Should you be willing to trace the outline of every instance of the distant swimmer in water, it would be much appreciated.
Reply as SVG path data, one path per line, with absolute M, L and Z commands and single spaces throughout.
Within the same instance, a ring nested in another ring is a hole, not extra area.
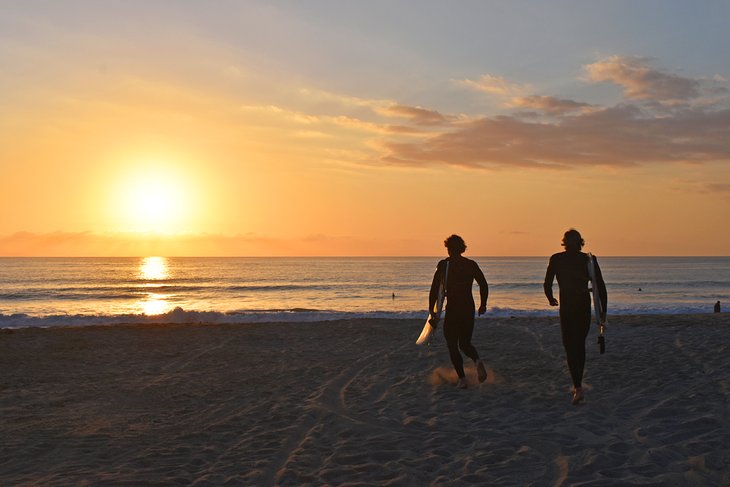
M 588 270 L 588 255 L 581 251 L 584 242 L 578 230 L 572 229 L 565 232 L 562 243 L 566 251 L 551 255 L 544 282 L 544 292 L 551 306 L 560 306 L 560 322 L 562 339 L 573 384 L 572 403 L 577 404 L 584 400 L 582 381 L 585 363 L 585 341 L 590 327 L 591 317 L 591 298 L 588 288 L 589 277 Z M 597 282 L 593 285 L 598 291 L 604 314 L 607 308 L 607 292 L 597 259 L 593 256 Z M 559 287 L 560 303 L 554 298 L 552 286 L 556 277 Z
M 721 304 L 719 300 L 715 303 L 714 308 L 714 312 L 716 313 L 720 313 L 721 311 Z
M 474 280 L 478 283 L 480 291 L 480 305 L 478 309 L 478 315 L 485 314 L 488 295 L 488 284 L 484 275 L 476 262 L 462 256 L 466 249 L 466 245 L 463 239 L 457 235 L 452 235 L 445 240 L 444 244 L 448 251 L 449 258 L 439 261 L 433 280 L 429 296 L 429 309 L 434 309 L 442 274 L 444 273 L 448 261 L 448 269 L 446 281 L 446 304 L 443 331 L 452 364 L 458 375 L 457 387 L 464 389 L 468 387 L 465 376 L 461 351 L 475 362 L 479 382 L 484 382 L 487 377 L 486 369 L 471 341 L 475 320 L 475 304 L 472 292 L 472 287 Z

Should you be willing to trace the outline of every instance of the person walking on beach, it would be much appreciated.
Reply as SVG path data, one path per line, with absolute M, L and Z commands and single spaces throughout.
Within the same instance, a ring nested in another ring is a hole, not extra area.
M 466 245 L 463 239 L 457 235 L 452 235 L 444 241 L 449 257 L 439 262 L 433 279 L 429 296 L 429 309 L 433 310 L 438 294 L 438 289 L 443 275 L 446 275 L 446 302 L 443 334 L 447 344 L 451 361 L 458 376 L 457 386 L 462 389 L 467 388 L 462 356 L 460 350 L 467 356 L 474 361 L 477 371 L 479 382 L 484 382 L 487 377 L 486 369 L 471 341 L 475 319 L 475 304 L 472 293 L 472 286 L 475 279 L 478 283 L 480 291 L 480 305 L 478 309 L 478 315 L 485 314 L 488 295 L 488 284 L 484 275 L 476 262 L 462 256 L 466 249 Z M 445 271 L 448 261 L 448 272 Z
M 588 270 L 589 256 L 581 251 L 584 241 L 577 230 L 570 228 L 564 235 L 562 242 L 565 251 L 551 255 L 544 282 L 544 292 L 551 306 L 560 306 L 560 315 L 561 335 L 574 388 L 572 392 L 572 404 L 578 404 L 585 399 L 582 383 L 585 361 L 585 343 L 591 323 L 591 298 L 588 287 L 589 275 Z M 597 282 L 593 284 L 594 292 L 598 292 L 604 315 L 607 308 L 607 291 L 597 259 L 593 257 Z M 560 302 L 553 296 L 553 281 L 556 276 L 558 281 Z

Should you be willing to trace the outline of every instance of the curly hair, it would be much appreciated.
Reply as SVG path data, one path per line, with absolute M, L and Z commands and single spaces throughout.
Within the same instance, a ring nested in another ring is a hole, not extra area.
M 567 250 L 581 250 L 585 243 L 580 233 L 575 229 L 570 229 L 564 233 L 561 245 Z
M 453 234 L 447 238 L 444 242 L 444 246 L 448 249 L 450 253 L 453 252 L 460 254 L 465 251 L 467 247 L 463 238 L 457 235 Z

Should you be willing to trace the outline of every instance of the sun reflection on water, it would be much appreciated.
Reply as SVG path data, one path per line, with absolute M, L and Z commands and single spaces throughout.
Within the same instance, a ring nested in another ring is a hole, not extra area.
M 143 257 L 139 267 L 139 279 L 149 281 L 163 280 L 169 278 L 170 274 L 167 257 Z M 148 292 L 145 298 L 137 302 L 142 313 L 146 315 L 158 315 L 167 312 L 171 306 L 167 300 L 169 296 L 165 294 Z M 159 284 L 145 283 L 143 287 L 150 288 L 158 288 Z
M 167 258 L 155 256 L 153 257 L 146 257 L 142 259 L 139 270 L 139 278 L 147 280 L 159 280 L 169 278 L 169 272 Z
M 148 316 L 155 315 L 159 315 L 164 313 L 169 310 L 169 305 L 162 295 L 154 294 L 149 294 L 146 299 L 147 300 L 140 301 L 141 308 L 143 313 Z

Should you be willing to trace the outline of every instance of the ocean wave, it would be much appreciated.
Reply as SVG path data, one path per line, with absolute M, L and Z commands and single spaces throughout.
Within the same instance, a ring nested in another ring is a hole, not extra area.
M 145 283 L 133 285 L 105 286 L 81 286 L 21 288 L 0 293 L 0 300 L 15 301 L 61 300 L 65 301 L 97 299 L 106 300 L 137 299 L 150 293 L 163 294 L 178 294 L 194 295 L 202 293 L 210 293 L 223 294 L 255 292 L 310 291 L 324 291 L 331 290 L 335 286 L 309 285 L 241 285 L 222 287 L 214 286 L 176 285 L 153 283 Z
M 199 324 L 295 322 L 314 322 L 364 318 L 383 319 L 409 319 L 422 317 L 424 313 L 408 312 L 375 312 L 359 313 L 295 308 L 287 310 L 264 310 L 228 312 L 185 310 L 178 307 L 168 312 L 156 315 L 134 314 L 106 315 L 62 315 L 34 316 L 23 314 L 0 315 L 0 328 L 55 327 L 66 327 L 135 324 Z
M 90 293 L 52 292 L 42 292 L 32 291 L 8 293 L 0 293 L 0 300 L 11 301 L 44 301 L 48 300 L 69 301 L 81 301 L 91 299 L 100 299 L 113 301 L 116 300 L 123 300 L 138 299 L 151 293 L 160 293 L 154 287 L 147 289 L 140 289 L 134 292 L 118 293 L 102 293 L 104 294 Z
M 240 310 L 232 312 L 185 310 L 180 306 L 166 313 L 155 315 L 135 314 L 101 315 L 70 314 L 58 315 L 36 316 L 25 314 L 0 315 L 0 328 L 13 329 L 33 327 L 48 328 L 62 327 L 103 326 L 134 324 L 211 324 L 286 323 L 321 322 L 340 320 L 365 319 L 394 320 L 409 319 L 425 319 L 426 313 L 422 311 L 383 311 L 355 312 L 299 308 L 262 310 Z M 619 315 L 648 314 L 692 314 L 707 313 L 712 311 L 706 307 L 694 306 L 679 306 L 669 307 L 648 306 L 646 307 L 616 308 L 610 311 L 609 317 Z M 536 317 L 557 318 L 558 312 L 555 308 L 530 310 L 498 307 L 491 307 L 489 312 L 476 320 L 511 317 Z
M 312 290 L 329 290 L 341 287 L 343 285 L 319 284 L 252 284 L 250 285 L 242 285 L 228 286 L 223 288 L 224 290 L 237 292 L 244 291 L 289 291 Z

